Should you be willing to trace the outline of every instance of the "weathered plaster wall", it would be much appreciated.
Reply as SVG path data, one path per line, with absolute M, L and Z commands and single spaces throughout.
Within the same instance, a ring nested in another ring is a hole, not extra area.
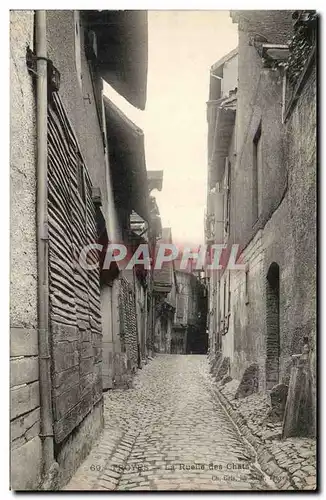
M 263 389 L 265 384 L 266 336 L 266 277 L 272 254 L 280 267 L 280 333 L 282 349 L 286 332 L 286 313 L 290 299 L 287 276 L 291 275 L 291 257 L 285 258 L 285 251 L 292 247 L 289 229 L 289 220 L 286 200 L 280 205 L 286 188 L 287 178 L 285 162 L 282 121 L 282 79 L 279 72 L 263 68 L 262 60 L 255 47 L 250 44 L 250 36 L 256 32 L 266 36 L 270 42 L 281 42 L 270 26 L 278 22 L 280 31 L 283 37 L 282 27 L 286 30 L 289 24 L 286 15 L 283 20 L 280 12 L 272 13 L 267 20 L 264 13 L 259 11 L 248 16 L 251 21 L 251 32 L 239 29 L 239 40 L 238 81 L 235 152 L 237 160 L 232 164 L 231 175 L 231 208 L 230 241 L 239 245 L 244 251 L 242 255 L 244 261 L 248 266 L 247 285 L 248 289 L 245 293 L 246 273 L 232 273 L 231 292 L 231 314 L 229 332 L 223 338 L 223 352 L 230 356 L 232 376 L 240 380 L 249 364 L 257 363 L 259 367 L 259 387 Z M 253 211 L 254 177 L 254 136 L 261 125 L 262 163 L 261 182 L 260 186 L 261 192 L 262 208 L 257 220 Z M 267 230 L 272 225 L 272 231 Z
M 236 124 L 236 148 L 237 160 L 232 172 L 231 183 L 233 187 L 231 195 L 231 238 L 233 242 L 246 246 L 257 230 L 262 228 L 280 202 L 286 185 L 286 170 L 284 166 L 282 131 L 282 78 L 278 72 L 265 69 L 255 47 L 249 45 L 249 33 L 239 31 L 239 82 Z M 263 168 L 262 175 L 261 196 L 263 203 L 262 211 L 257 221 L 253 214 L 253 196 L 254 188 L 253 165 L 253 142 L 260 123 L 261 125 L 262 160 Z
M 127 359 L 127 344 L 136 340 L 132 334 L 129 338 L 130 331 L 127 335 L 121 322 L 122 306 L 125 310 L 124 317 L 129 309 L 126 296 L 124 304 L 121 300 L 121 295 L 123 291 L 121 287 L 121 279 L 117 279 L 113 282 L 112 287 L 106 287 L 102 289 L 101 299 L 102 311 L 103 339 L 103 345 L 102 349 L 103 359 L 103 389 L 107 389 L 124 387 L 128 384 L 129 374 Z
M 27 46 L 33 47 L 33 33 L 34 11 L 11 11 L 10 18 L 10 78 L 11 100 L 10 131 L 11 141 L 10 152 L 11 174 L 11 325 L 17 327 L 37 327 L 37 287 L 36 264 L 36 232 L 35 211 L 36 189 L 35 164 L 35 102 L 32 81 L 26 66 L 26 52 Z
M 36 249 L 36 221 L 35 202 L 36 198 L 35 115 L 35 104 L 32 81 L 26 66 L 26 47 L 33 48 L 34 11 L 10 11 L 10 174 L 11 178 L 10 191 L 11 224 L 10 235 L 10 331 L 10 379 L 11 405 L 10 409 L 11 445 L 11 488 L 15 490 L 37 488 L 41 477 L 42 455 L 41 441 L 38 435 L 40 426 L 37 320 L 37 272 Z
M 265 269 L 274 261 L 279 263 L 281 275 L 281 292 L 280 296 L 281 306 L 281 376 L 286 373 L 289 355 L 302 352 L 304 337 L 308 337 L 313 348 L 315 344 L 316 322 L 316 142 L 316 76 L 314 70 L 304 87 L 299 99 L 290 116 L 283 128 L 285 163 L 288 179 L 288 192 L 280 208 L 275 213 L 266 226 L 265 231 L 266 260 Z
M 296 331 L 292 332 L 293 339 L 299 332 L 309 337 L 313 347 L 316 339 L 316 245 L 316 196 L 317 184 L 316 173 L 317 169 L 316 146 L 316 128 L 317 122 L 316 109 L 316 71 L 314 70 L 310 76 L 303 90 L 292 115 L 286 125 L 286 138 L 288 138 L 288 154 L 287 159 L 289 183 L 290 212 L 289 217 L 292 222 L 292 231 L 294 247 L 294 277 L 296 285 L 293 301 L 293 315 Z
M 249 45 L 248 33 L 239 31 L 239 84 L 236 126 L 237 136 L 236 146 L 237 160 L 232 170 L 231 185 L 231 241 L 244 248 L 243 257 L 248 264 L 248 304 L 245 295 L 245 273 L 232 274 L 231 291 L 231 317 L 229 331 L 223 338 L 223 354 L 231 359 L 231 375 L 240 380 L 245 369 L 252 363 L 258 363 L 260 369 L 259 387 L 265 389 L 266 331 L 267 312 L 266 305 L 266 278 L 270 265 L 274 262 L 278 264 L 280 273 L 279 313 L 280 351 L 279 380 L 287 381 L 292 354 L 301 353 L 305 337 L 310 338 L 310 344 L 314 346 L 316 322 L 316 101 L 316 78 L 314 70 L 303 88 L 298 101 L 286 123 L 282 124 L 281 108 L 282 102 L 280 72 L 264 69 L 255 48 Z M 259 220 L 255 223 L 252 213 L 253 138 L 260 122 L 262 127 L 263 163 L 263 178 L 262 191 L 263 209 Z
M 263 264 L 264 253 L 263 248 L 262 235 L 261 230 L 244 251 L 242 257 L 243 261 L 248 267 L 248 288 L 246 291 L 246 275 L 245 271 L 230 271 L 230 285 L 231 297 L 230 311 L 231 313 L 228 332 L 222 337 L 222 350 L 223 356 L 230 358 L 230 373 L 233 378 L 237 379 L 241 379 L 244 370 L 254 362 L 259 364 L 263 372 L 264 365 L 265 309 L 264 305 Z M 223 274 L 221 281 L 220 296 L 221 307 L 224 302 L 224 280 L 227 279 L 227 272 Z

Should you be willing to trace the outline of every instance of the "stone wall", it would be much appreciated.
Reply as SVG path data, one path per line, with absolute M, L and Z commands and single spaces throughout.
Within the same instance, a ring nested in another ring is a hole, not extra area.
M 136 309 L 135 296 L 133 288 L 129 281 L 122 277 L 120 280 L 119 300 L 120 322 L 120 328 L 121 348 L 122 352 L 126 353 L 127 368 L 130 373 L 135 372 L 138 366 L 138 341 L 137 328 Z
M 282 79 L 279 71 L 264 68 L 257 50 L 249 43 L 251 34 L 242 27 L 239 33 L 239 82 L 236 127 L 236 163 L 232 165 L 231 188 L 231 210 L 230 241 L 239 244 L 242 249 L 241 257 L 247 265 L 247 273 L 231 271 L 231 313 L 228 331 L 222 338 L 224 356 L 230 358 L 230 371 L 232 376 L 240 381 L 247 367 L 255 363 L 259 365 L 259 388 L 264 389 L 278 381 L 288 383 L 291 365 L 291 355 L 301 353 L 306 337 L 313 349 L 315 344 L 316 312 L 316 82 L 315 69 L 309 73 L 296 103 L 286 122 L 282 124 Z M 262 147 L 262 210 L 258 220 L 254 220 L 252 206 L 253 170 L 253 140 L 260 123 Z M 279 282 L 278 305 L 269 284 L 268 273 L 276 264 L 279 269 Z M 224 281 L 228 275 L 224 273 L 220 285 L 220 303 L 223 304 Z M 265 375 L 272 362 L 274 374 L 268 384 Z M 273 328 L 279 331 L 271 345 L 268 334 Z M 275 321 L 275 307 L 279 307 L 279 325 Z M 269 43 L 273 43 L 274 38 L 268 34 Z M 257 32 L 261 33 L 256 23 Z
M 243 252 L 242 259 L 247 266 L 247 277 L 245 271 L 230 271 L 230 295 L 231 303 L 229 309 L 231 314 L 229 320 L 228 329 L 222 337 L 222 354 L 230 359 L 230 375 L 235 379 L 240 380 L 244 372 L 251 364 L 256 363 L 260 366 L 260 377 L 262 386 L 264 379 L 265 348 L 264 341 L 266 328 L 265 323 L 265 290 L 263 276 L 264 255 L 262 234 L 260 230 Z M 228 272 L 225 272 L 221 278 L 220 287 L 220 303 L 222 308 L 224 301 L 224 281 L 228 279 Z
M 231 184 L 233 188 L 231 194 L 231 213 L 230 234 L 232 242 L 240 244 L 244 248 L 259 229 L 263 228 L 267 221 L 282 199 L 286 185 L 286 170 L 284 166 L 282 126 L 282 78 L 278 72 L 265 69 L 256 48 L 249 44 L 250 37 L 248 33 L 239 31 L 239 60 L 238 67 L 239 75 L 237 99 L 236 132 L 236 162 L 231 174 Z M 261 128 L 262 158 L 263 171 L 261 175 L 261 197 L 263 201 L 261 213 L 257 219 L 253 212 L 254 179 L 253 158 L 254 140 L 260 126 Z
M 35 105 L 33 84 L 26 65 L 26 49 L 28 45 L 33 50 L 34 11 L 17 11 L 10 11 L 10 177 L 10 208 L 11 212 L 10 237 L 10 392 L 11 399 L 10 412 L 11 454 L 11 488 L 15 490 L 24 489 L 34 489 L 38 487 L 42 471 L 42 448 L 39 436 L 40 424 L 37 318 L 37 271 L 36 248 L 36 215 L 35 208 L 36 192 L 35 121 Z
M 282 204 L 267 224 L 264 230 L 264 235 L 266 252 L 265 263 L 266 274 L 272 262 L 277 262 L 280 267 L 280 334 L 281 338 L 280 377 L 289 378 L 289 357 L 293 354 L 298 354 L 302 352 L 305 336 L 309 339 L 310 346 L 314 349 L 315 343 L 316 321 L 316 104 L 315 100 L 316 90 L 315 71 L 310 76 L 289 119 L 284 125 L 283 134 L 285 157 L 288 181 L 288 191 Z

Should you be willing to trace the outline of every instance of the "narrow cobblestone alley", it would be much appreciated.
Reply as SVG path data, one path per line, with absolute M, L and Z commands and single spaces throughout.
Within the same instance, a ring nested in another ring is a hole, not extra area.
M 252 453 L 240 436 L 215 394 L 208 370 L 207 356 L 195 355 L 159 355 L 135 375 L 132 389 L 111 391 L 105 394 L 105 428 L 100 440 L 65 489 L 70 490 L 244 490 L 272 489 L 274 484 L 265 482 L 262 474 L 256 466 Z

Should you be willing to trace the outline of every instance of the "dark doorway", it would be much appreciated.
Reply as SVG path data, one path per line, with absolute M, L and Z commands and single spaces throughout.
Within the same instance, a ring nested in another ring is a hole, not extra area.
M 280 347 L 280 341 L 279 296 L 280 292 L 279 279 L 279 267 L 277 263 L 273 262 L 269 268 L 266 281 L 266 324 L 267 328 L 266 349 L 266 389 L 269 390 L 279 383 L 279 369 Z
M 198 326 L 197 324 L 196 326 L 192 325 L 188 327 L 187 346 L 186 350 L 187 354 L 206 354 L 208 345 L 208 336 L 206 330 L 206 324 Z

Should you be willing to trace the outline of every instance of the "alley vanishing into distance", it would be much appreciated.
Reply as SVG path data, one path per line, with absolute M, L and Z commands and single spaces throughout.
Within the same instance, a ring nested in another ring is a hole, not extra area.
M 273 489 L 273 484 L 267 480 L 256 466 L 254 454 L 243 440 L 234 424 L 226 413 L 215 392 L 206 356 L 202 355 L 164 355 L 156 357 L 135 376 L 132 389 L 107 392 L 104 397 L 104 432 L 86 460 L 80 467 L 65 489 L 72 490 L 238 490 Z
M 316 159 L 318 12 L 310 10 L 155 11 L 137 10 L 50 10 L 10 10 L 10 256 L 10 487 L 13 491 L 112 490 L 316 490 L 317 386 L 317 351 L 316 222 Z

